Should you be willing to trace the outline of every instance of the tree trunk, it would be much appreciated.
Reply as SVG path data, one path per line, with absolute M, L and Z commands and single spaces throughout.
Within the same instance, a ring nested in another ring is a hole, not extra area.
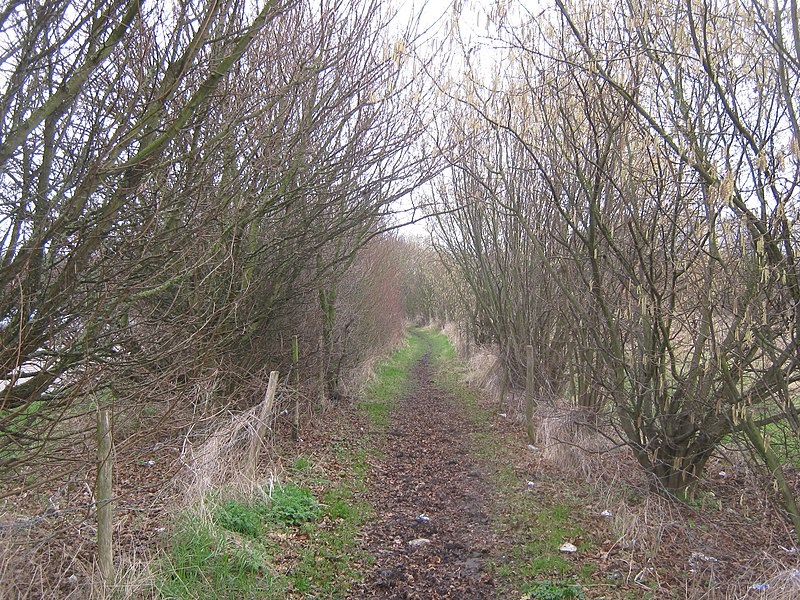
M 295 334 L 293 341 L 293 368 L 295 372 L 295 383 L 297 388 L 294 395 L 294 404 L 292 428 L 291 436 L 293 441 L 299 441 L 300 407 L 300 399 L 299 388 L 300 384 L 299 363 L 299 343 L 298 336 Z
M 258 421 L 255 424 L 255 432 L 252 439 L 248 458 L 247 473 L 251 481 L 255 481 L 257 472 L 257 466 L 261 450 L 268 426 L 268 420 L 272 410 L 277 389 L 279 375 L 278 371 L 271 371 L 266 394 Z

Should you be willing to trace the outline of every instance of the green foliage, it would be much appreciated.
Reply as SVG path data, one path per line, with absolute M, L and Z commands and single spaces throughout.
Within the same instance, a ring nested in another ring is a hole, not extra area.
M 184 514 L 178 521 L 171 539 L 168 554 L 159 566 L 159 596 L 165 598 L 186 599 L 207 598 L 227 598 L 264 597 L 268 594 L 277 592 L 264 569 L 266 558 L 260 545 L 246 542 L 233 543 L 218 528 L 195 515 Z
M 295 458 L 292 464 L 291 469 L 296 472 L 303 473 L 310 471 L 311 467 L 311 461 L 306 457 L 301 455 Z
M 221 527 L 228 531 L 241 534 L 254 539 L 261 537 L 263 530 L 263 522 L 257 508 L 251 508 L 239 502 L 231 500 L 219 507 L 214 511 L 214 519 Z
M 583 600 L 585 597 L 582 587 L 578 585 L 545 580 L 526 585 L 523 590 L 531 600 L 567 600 L 572 599 Z
M 358 504 L 354 503 L 352 491 L 342 486 L 337 486 L 326 493 L 323 497 L 323 501 L 326 506 L 326 514 L 333 520 L 344 519 L 342 520 L 355 521 L 360 520 L 359 514 L 362 509 Z
M 297 525 L 317 519 L 321 512 L 320 506 L 316 499 L 309 489 L 296 486 L 290 482 L 274 489 L 269 507 L 262 510 L 262 515 L 268 522 L 290 525 Z
M 294 594 L 327 598 L 344 596 L 354 581 L 362 577 L 350 564 L 355 562 L 354 544 L 359 527 L 371 512 L 368 505 L 354 500 L 354 492 L 363 473 L 351 466 L 360 466 L 365 458 L 363 450 L 341 449 L 336 458 L 354 475 L 337 483 L 317 480 L 317 485 L 324 483 L 323 504 L 319 503 L 308 488 L 290 482 L 274 489 L 271 502 L 230 500 L 213 508 L 211 520 L 187 513 L 179 517 L 165 555 L 158 567 L 155 597 L 180 599 L 215 598 L 238 599 L 242 598 L 281 599 Z M 292 568 L 276 570 L 272 565 L 288 554 L 295 556 Z M 279 533 L 287 527 L 299 527 L 304 536 L 284 535 Z M 300 472 L 312 471 L 311 462 L 305 459 Z
M 340 443 L 334 448 L 337 465 L 343 468 L 338 473 L 344 476 L 336 482 L 314 479 L 315 485 L 324 485 L 325 489 L 321 494 L 320 519 L 326 525 L 320 528 L 315 521 L 301 525 L 301 530 L 308 538 L 301 548 L 292 548 L 296 558 L 292 567 L 285 575 L 287 585 L 296 592 L 305 597 L 332 598 L 346 596 L 354 581 L 360 580 L 362 576 L 353 565 L 367 562 L 370 558 L 355 551 L 355 542 L 359 528 L 372 512 L 368 504 L 355 500 L 354 493 L 364 489 L 364 479 L 366 471 L 366 452 L 358 444 Z

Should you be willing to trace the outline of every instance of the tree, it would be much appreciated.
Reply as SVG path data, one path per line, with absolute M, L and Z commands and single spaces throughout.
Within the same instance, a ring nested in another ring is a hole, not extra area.
M 687 493 L 718 444 L 732 431 L 755 431 L 754 421 L 796 418 L 788 390 L 796 380 L 797 281 L 793 229 L 798 168 L 793 114 L 798 80 L 786 32 L 797 31 L 789 5 L 745 11 L 741 5 L 622 3 L 604 8 L 558 2 L 555 13 L 498 15 L 497 36 L 511 50 L 490 84 L 473 73 L 456 99 L 480 119 L 475 135 L 456 134 L 470 149 L 452 158 L 457 170 L 446 190 L 463 210 L 443 219 L 440 235 L 464 256 L 462 270 L 468 279 L 478 273 L 490 283 L 535 257 L 529 267 L 555 291 L 544 298 L 565 300 L 567 351 L 552 355 L 565 357 L 567 391 L 597 408 L 612 407 L 614 422 L 644 468 L 653 473 L 658 485 L 676 494 Z M 486 307 L 485 323 L 508 321 L 511 307 L 495 298 L 507 296 L 508 284 L 473 286 L 476 302 Z M 527 247 L 518 251 L 495 231 L 513 231 L 515 226 L 523 228 Z M 506 349 L 525 342 L 525 332 L 498 338 Z M 491 246 L 510 246 L 509 256 L 486 253 L 487 239 Z M 548 335 L 528 327 L 529 338 L 548 346 Z M 502 257 L 496 265 L 479 268 L 487 256 Z M 522 286 L 529 290 L 542 289 L 539 281 Z
M 62 418 L 111 401 L 118 411 L 137 410 L 143 400 L 162 403 L 159 417 L 194 402 L 208 408 L 226 402 L 250 403 L 261 373 L 292 358 L 278 340 L 301 332 L 304 357 L 314 353 L 322 320 L 316 311 L 313 324 L 294 321 L 319 290 L 335 285 L 370 238 L 379 235 L 390 203 L 427 177 L 419 156 L 408 152 L 423 126 L 413 98 L 414 82 L 397 56 L 384 52 L 393 42 L 378 2 L 331 2 L 201 3 L 190 1 L 140 10 L 140 3 L 102 2 L 89 7 L 64 1 L 44 11 L 19 2 L 2 13 L 9 78 L 4 81 L 0 138 L 4 227 L 0 363 L 6 380 L 0 414 L 2 460 L 9 469 L 31 461 L 45 448 L 55 453 L 54 438 L 71 435 Z

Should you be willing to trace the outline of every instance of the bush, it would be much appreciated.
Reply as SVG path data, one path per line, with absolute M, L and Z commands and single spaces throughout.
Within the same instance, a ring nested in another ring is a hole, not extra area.
M 283 486 L 275 488 L 272 495 L 272 503 L 263 514 L 264 519 L 271 522 L 291 525 L 295 525 L 314 520 L 319 516 L 321 511 L 320 506 L 310 490 L 290 483 Z
M 224 504 L 215 510 L 214 517 L 219 526 L 231 532 L 238 533 L 257 540 L 263 534 L 263 523 L 262 518 L 257 510 L 246 506 L 236 501 L 229 501 Z

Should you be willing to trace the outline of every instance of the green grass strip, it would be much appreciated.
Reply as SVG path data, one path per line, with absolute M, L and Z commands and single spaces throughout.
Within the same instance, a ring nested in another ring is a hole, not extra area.
M 410 328 L 404 345 L 387 359 L 380 364 L 373 379 L 364 392 L 364 400 L 357 405 L 366 414 L 373 430 L 384 431 L 388 428 L 390 414 L 400 399 L 412 392 L 412 368 L 426 353 L 434 351 L 437 347 L 436 334 L 426 329 Z

